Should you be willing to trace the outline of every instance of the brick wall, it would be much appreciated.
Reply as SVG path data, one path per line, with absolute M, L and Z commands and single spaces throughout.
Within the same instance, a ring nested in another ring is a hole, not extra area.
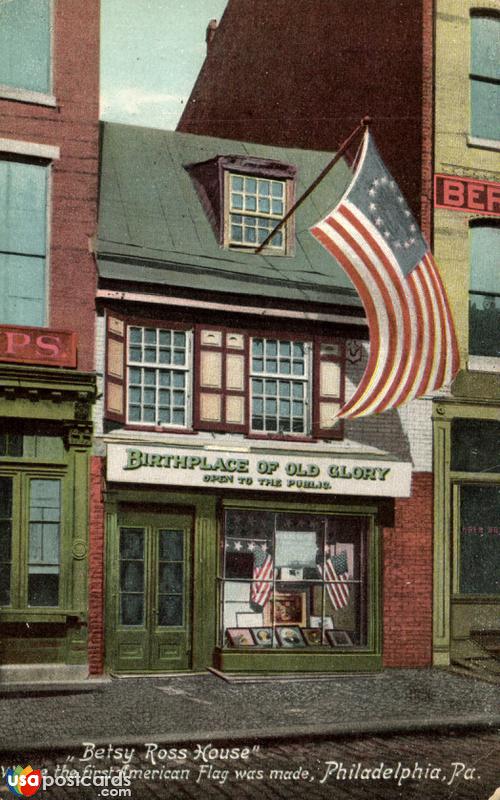
M 94 302 L 96 283 L 95 263 L 89 249 L 89 239 L 96 231 L 96 214 L 98 170 L 99 104 L 99 0 L 59 0 L 55 4 L 53 64 L 53 93 L 56 99 L 56 108 L 36 103 L 13 101 L 0 97 L 0 138 L 20 140 L 25 142 L 58 146 L 61 157 L 52 162 L 50 230 L 49 235 L 50 249 L 48 262 L 49 276 L 49 309 L 47 326 L 75 331 L 78 335 L 78 369 L 93 370 Z
M 104 665 L 104 584 L 105 544 L 105 522 L 103 497 L 104 481 L 104 459 L 93 456 L 91 460 L 90 499 L 89 566 L 88 638 L 89 674 L 94 675 L 102 673 Z
M 431 665 L 432 636 L 433 514 L 432 473 L 414 473 L 412 481 L 412 496 L 407 499 L 395 499 L 394 527 L 383 529 L 383 658 L 385 667 L 423 667 Z

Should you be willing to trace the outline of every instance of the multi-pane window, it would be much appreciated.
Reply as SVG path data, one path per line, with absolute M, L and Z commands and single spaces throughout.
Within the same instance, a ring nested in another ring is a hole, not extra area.
M 138 626 L 143 625 L 145 612 L 144 603 L 145 570 L 145 531 L 141 528 L 120 528 L 120 624 L 130 626 Z
M 45 479 L 31 479 L 30 485 L 29 534 L 28 583 L 28 606 L 57 606 L 59 601 L 60 547 L 61 499 L 61 480 Z
M 471 269 L 469 303 L 469 353 L 473 355 L 500 357 L 500 263 L 499 259 L 500 247 L 500 226 L 493 224 L 481 224 L 470 228 L 471 256 Z
M 51 14 L 52 0 L 4 0 L 0 5 L 0 86 L 46 94 L 50 92 L 51 74 Z
M 263 242 L 279 221 L 284 217 L 286 209 L 286 184 L 284 180 L 279 180 L 234 174 L 230 173 L 229 178 L 229 243 L 237 246 L 256 247 Z M 285 229 L 279 229 L 268 244 L 269 247 L 283 250 L 285 246 Z
M 287 340 L 253 338 L 251 344 L 251 429 L 256 432 L 306 434 L 309 429 L 309 361 L 308 354 L 310 347 L 306 342 Z
M 48 177 L 48 166 L 9 160 L 0 160 L 0 324 L 41 325 L 45 324 L 47 195 Z
M 482 12 L 471 17 L 471 135 L 491 140 L 500 140 L 500 14 Z
M 189 424 L 190 385 L 190 358 L 191 340 L 189 332 L 182 330 L 130 326 L 128 330 L 128 422 L 133 423 L 162 426 L 185 427 Z
M 359 515 L 284 513 L 267 511 L 230 509 L 225 515 L 224 550 L 220 583 L 221 619 L 221 642 L 223 646 L 233 648 L 259 648 L 304 649 L 313 647 L 342 648 L 362 647 L 367 644 L 368 629 L 367 557 L 369 518 Z

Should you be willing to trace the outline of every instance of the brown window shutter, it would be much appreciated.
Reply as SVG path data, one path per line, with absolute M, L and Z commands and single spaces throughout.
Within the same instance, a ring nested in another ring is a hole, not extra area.
M 106 316 L 106 349 L 105 372 L 105 418 L 111 420 L 125 423 L 126 419 L 126 322 L 124 317 L 114 312 L 107 311 Z
M 343 421 L 335 421 L 335 414 L 344 403 L 345 389 L 345 344 L 343 340 L 320 337 L 315 337 L 314 343 L 313 384 L 313 435 L 318 438 L 329 439 L 341 439 L 343 435 Z
M 198 325 L 195 332 L 195 374 L 194 427 L 200 430 L 246 432 L 247 428 L 247 377 L 248 347 L 246 334 L 221 327 Z

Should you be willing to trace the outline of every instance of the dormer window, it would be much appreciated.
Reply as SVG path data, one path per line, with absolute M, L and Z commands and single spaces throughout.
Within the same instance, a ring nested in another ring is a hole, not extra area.
M 227 173 L 228 183 L 227 192 L 229 196 L 228 244 L 239 247 L 250 247 L 254 248 L 261 244 L 284 216 L 286 209 L 286 185 L 284 180 L 275 180 L 233 173 Z M 276 232 L 268 246 L 273 249 L 284 250 L 286 242 L 285 232 L 283 228 Z
M 296 168 L 291 165 L 272 160 L 243 155 L 218 156 L 212 160 L 187 166 L 207 216 L 222 247 L 253 252 L 260 246 L 292 206 L 294 201 Z M 275 234 L 266 246 L 264 252 L 274 255 L 291 255 L 293 251 L 294 223 L 292 216 Z

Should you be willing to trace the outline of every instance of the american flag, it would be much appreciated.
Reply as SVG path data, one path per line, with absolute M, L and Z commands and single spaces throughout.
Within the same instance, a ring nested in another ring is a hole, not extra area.
M 272 589 L 273 567 L 273 561 L 271 555 L 260 547 L 256 547 L 254 552 L 253 581 L 251 585 L 251 602 L 263 608 L 268 602 Z
M 327 554 L 325 558 L 324 569 L 322 564 L 317 565 L 318 570 L 324 581 L 333 609 L 338 610 L 347 607 L 349 600 L 350 586 L 347 582 L 349 578 L 348 569 L 347 551 L 343 551 L 336 555 Z M 326 583 L 328 581 L 334 581 L 334 583 Z
M 431 252 L 396 183 L 382 161 L 370 133 L 367 129 L 353 178 L 341 201 L 326 217 L 311 228 L 311 233 L 335 258 L 350 278 L 358 292 L 366 312 L 370 333 L 370 353 L 364 374 L 352 397 L 338 412 L 338 418 L 353 418 L 388 410 L 438 389 L 452 380 L 459 367 L 457 342 L 447 296 Z

